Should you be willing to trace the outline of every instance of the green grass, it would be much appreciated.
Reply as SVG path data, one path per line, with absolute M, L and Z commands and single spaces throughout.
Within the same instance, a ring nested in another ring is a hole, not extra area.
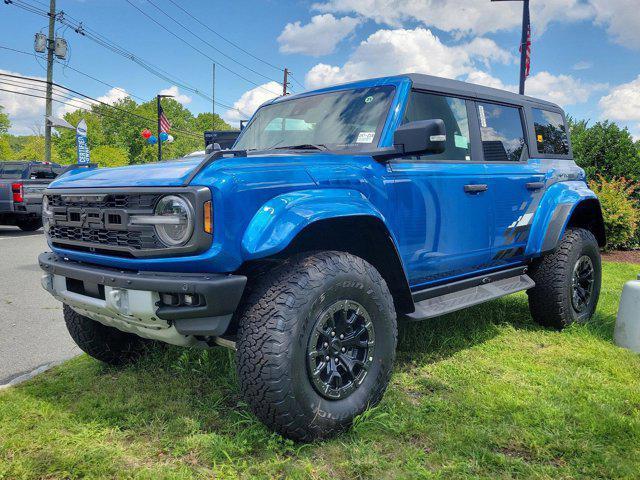
M 640 266 L 610 263 L 604 266 L 603 290 L 598 311 L 592 323 L 557 332 L 539 328 L 531 322 L 524 293 L 431 321 L 401 326 L 396 373 L 381 405 L 358 418 L 353 429 L 335 440 L 311 445 L 297 445 L 268 431 L 253 417 L 237 394 L 232 353 L 222 348 L 209 351 L 170 349 L 154 352 L 151 358 L 125 370 L 110 369 L 84 355 L 68 362 L 25 384 L 0 392 L 0 478 L 308 478 L 632 478 L 638 478 L 640 470 L 640 356 L 615 347 L 611 341 L 619 295 L 624 282 L 637 276 Z

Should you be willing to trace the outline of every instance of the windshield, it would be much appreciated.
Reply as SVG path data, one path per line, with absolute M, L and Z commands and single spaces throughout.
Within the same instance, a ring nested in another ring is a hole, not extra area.
M 335 150 L 348 149 L 370 149 L 376 147 L 390 106 L 394 91 L 394 86 L 379 86 L 373 87 L 331 92 L 283 101 L 260 108 L 233 148 L 252 150 L 256 149 L 265 150 L 277 148 L 298 147 L 309 149 Z

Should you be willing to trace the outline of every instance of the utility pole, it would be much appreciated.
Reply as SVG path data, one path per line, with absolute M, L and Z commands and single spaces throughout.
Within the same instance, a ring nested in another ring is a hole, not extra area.
M 48 119 L 52 114 L 52 91 L 53 73 L 55 42 L 54 36 L 55 32 L 56 9 L 55 0 L 50 0 L 49 23 L 47 43 L 47 74 L 46 97 L 45 130 L 45 162 L 51 162 L 51 124 Z
M 157 95 L 157 133 L 158 155 L 158 162 L 162 161 L 162 142 L 160 138 L 161 128 L 161 111 L 162 113 L 161 104 L 161 95 Z
M 288 78 L 289 72 L 287 68 L 284 69 L 283 89 L 283 96 L 284 96 L 288 95 L 287 91 L 287 87 L 289 86 Z
M 214 130 L 216 129 L 215 122 L 215 85 L 216 69 L 216 65 L 217 64 L 213 63 L 212 68 L 212 120 L 212 129 Z

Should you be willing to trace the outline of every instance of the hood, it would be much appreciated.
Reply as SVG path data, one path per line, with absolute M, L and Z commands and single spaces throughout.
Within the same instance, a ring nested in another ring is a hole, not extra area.
M 48 188 L 90 188 L 113 187 L 148 186 L 180 186 L 197 166 L 202 161 L 202 157 L 194 157 L 185 160 L 136 165 L 115 168 L 81 169 L 72 170 L 58 178 L 50 184 Z
M 106 168 L 87 170 L 82 169 L 73 170 L 60 177 L 50 184 L 48 188 L 80 188 L 181 186 L 191 173 L 203 159 L 203 157 L 195 157 L 176 161 L 146 164 L 115 168 Z M 195 178 L 193 184 L 210 183 L 212 177 L 222 174 L 226 174 L 245 179 L 247 175 L 265 173 L 276 174 L 280 172 L 295 170 L 303 170 L 327 162 L 335 161 L 339 158 L 339 163 L 343 163 L 344 159 L 326 152 L 299 154 L 284 153 L 251 155 L 247 157 L 227 157 L 216 160 Z

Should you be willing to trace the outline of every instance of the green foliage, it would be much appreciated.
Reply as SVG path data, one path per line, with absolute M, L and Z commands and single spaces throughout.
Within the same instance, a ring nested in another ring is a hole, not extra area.
M 640 463 L 640 356 L 612 344 L 615 314 L 623 284 L 638 273 L 638 265 L 604 263 L 602 295 L 593 321 L 557 332 L 535 326 L 531 321 L 524 293 L 431 320 L 403 324 L 398 334 L 398 355 L 392 381 L 380 405 L 358 418 L 353 429 L 335 439 L 310 445 L 295 444 L 267 430 L 249 410 L 238 394 L 233 352 L 218 347 L 212 350 L 159 348 L 138 363 L 125 368 L 110 368 L 82 355 L 26 383 L 0 391 L 0 478 L 163 478 L 422 479 L 543 479 L 638 478 Z
M 110 167 L 114 167 L 125 166 L 129 164 L 128 153 L 126 150 L 121 147 L 116 147 L 108 145 L 100 145 L 91 151 L 90 154 L 91 162 L 96 163 L 101 167 L 109 168 Z
M 0 161 L 5 161 L 13 159 L 14 153 L 11 148 L 8 136 L 4 135 L 0 135 Z
M 637 203 L 633 196 L 638 188 L 636 182 L 622 178 L 608 180 L 599 175 L 598 181 L 590 181 L 590 187 L 599 197 L 603 213 L 608 249 L 627 249 L 635 247 L 637 227 L 640 220 L 640 211 Z
M 82 118 L 87 122 L 89 147 L 93 158 L 93 151 L 102 145 L 117 148 L 127 153 L 128 163 L 133 164 L 152 162 L 157 160 L 158 150 L 157 145 L 150 145 L 140 134 L 146 127 L 157 135 L 157 116 L 155 100 L 139 104 L 127 97 L 112 104 L 117 108 L 132 113 L 130 115 L 103 105 L 95 105 L 90 112 L 79 110 L 65 115 L 65 120 L 75 126 Z M 173 143 L 163 143 L 163 160 L 182 156 L 196 150 L 204 149 L 204 130 L 211 129 L 214 122 L 212 114 L 204 113 L 195 116 L 181 104 L 173 99 L 163 99 L 163 108 L 172 125 Z M 67 130 L 62 132 L 54 141 L 62 157 L 75 161 L 76 153 L 75 132 Z M 215 120 L 216 129 L 231 129 L 217 114 Z M 194 132 L 189 134 L 183 132 Z
M 623 177 L 640 180 L 640 152 L 627 128 L 621 128 L 616 124 L 607 120 L 598 122 L 591 126 L 585 120 L 577 121 L 569 119 L 570 130 L 574 156 L 578 165 L 584 168 L 589 178 L 594 179 L 598 174 L 607 179 L 611 179 L 615 177 Z
M 0 105 L 0 134 L 4 134 L 7 133 L 11 125 L 10 122 L 8 115 L 3 112 L 4 107 Z
M 44 161 L 44 154 L 45 146 L 44 137 L 38 136 L 30 136 L 14 156 L 14 160 L 31 160 Z M 61 159 L 55 146 L 56 145 L 52 145 L 51 157 L 51 161 L 57 163 L 61 163 Z M 66 164 L 70 162 L 62 162 Z

